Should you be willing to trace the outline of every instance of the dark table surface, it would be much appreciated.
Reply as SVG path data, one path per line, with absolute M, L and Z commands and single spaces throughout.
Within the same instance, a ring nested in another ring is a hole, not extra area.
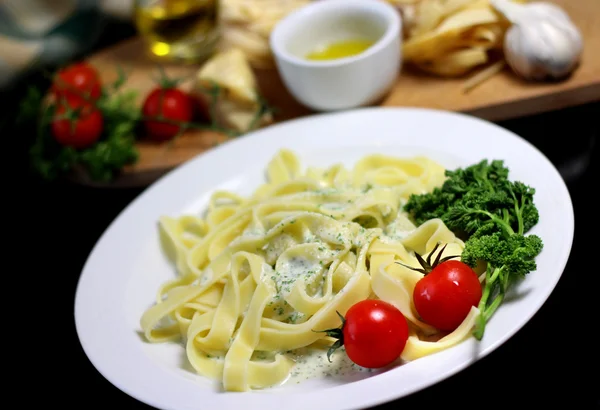
M 600 95 L 599 102 L 536 116 L 498 123 L 514 131 L 537 146 L 555 165 L 567 183 L 573 201 L 575 214 L 575 235 L 571 255 L 561 279 L 544 305 L 520 331 L 486 357 L 459 373 L 435 385 L 378 408 L 435 408 L 451 404 L 468 409 L 559 405 L 574 409 L 600 408 L 599 394 L 600 386 L 597 333 L 599 324 L 598 291 L 597 239 L 599 232 L 597 203 L 592 197 L 600 187 L 599 183 L 597 142 L 600 135 Z M 86 358 L 77 337 L 74 321 L 74 294 L 81 270 L 94 244 L 113 220 L 143 189 L 95 189 L 64 183 L 43 183 L 27 172 L 22 172 L 19 181 L 20 198 L 26 205 L 23 210 L 33 211 L 26 225 L 38 232 L 42 246 L 37 246 L 34 264 L 41 271 L 35 272 L 36 288 L 40 290 L 43 298 L 52 304 L 52 319 L 42 320 L 37 330 L 45 342 L 37 347 L 40 358 L 32 372 L 44 372 L 35 376 L 42 382 L 46 404 L 73 405 L 96 404 L 102 407 L 121 407 L 129 409 L 148 409 L 152 408 L 126 395 L 101 376 Z

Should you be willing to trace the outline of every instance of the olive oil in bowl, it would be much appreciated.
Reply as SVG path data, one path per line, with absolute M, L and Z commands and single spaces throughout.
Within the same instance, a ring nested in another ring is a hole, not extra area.
M 219 37 L 218 17 L 219 11 L 219 0 L 136 0 L 134 10 L 135 24 L 140 35 L 146 40 L 151 54 L 162 59 L 192 62 L 199 62 L 213 52 Z
M 306 59 L 311 60 L 332 60 L 354 56 L 363 52 L 373 45 L 375 41 L 358 39 L 346 40 L 331 43 L 316 49 L 306 55 Z

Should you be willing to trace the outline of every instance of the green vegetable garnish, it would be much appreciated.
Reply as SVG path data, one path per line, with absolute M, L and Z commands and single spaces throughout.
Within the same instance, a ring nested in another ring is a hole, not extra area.
M 526 234 L 539 220 L 538 210 L 533 201 L 535 189 L 520 182 L 508 180 L 509 170 L 501 160 L 483 161 L 468 167 L 445 171 L 447 178 L 441 188 L 436 188 L 430 193 L 411 196 L 404 207 L 414 222 L 419 225 L 430 219 L 439 218 L 459 237 L 465 240 L 465 248 L 460 259 L 473 268 L 480 262 L 486 262 L 486 270 L 483 293 L 478 307 L 481 312 L 474 330 L 474 335 L 479 341 L 483 336 L 486 324 L 501 303 L 512 284 L 537 268 L 535 259 L 544 246 L 540 236 Z
M 30 160 L 33 169 L 45 180 L 53 180 L 78 169 L 93 182 L 109 182 L 115 179 L 125 166 L 135 163 L 138 159 L 137 140 L 140 136 L 140 130 L 145 122 L 161 122 L 179 126 L 179 131 L 164 148 L 169 149 L 176 137 L 191 129 L 208 130 L 222 133 L 228 138 L 234 138 L 244 134 L 220 123 L 216 110 L 218 100 L 222 92 L 222 88 L 215 84 L 204 90 L 209 100 L 209 123 L 202 121 L 175 121 L 162 115 L 152 116 L 143 115 L 137 100 L 137 92 L 133 90 L 121 91 L 126 81 L 125 73 L 117 67 L 119 75 L 114 83 L 102 86 L 100 95 L 97 100 L 84 93 L 78 95 L 100 113 L 102 122 L 101 131 L 94 135 L 95 141 L 90 145 L 78 146 L 72 143 L 61 143 L 52 129 L 53 121 L 65 119 L 65 115 L 58 110 L 65 107 L 59 105 L 57 98 L 47 99 L 48 90 L 41 90 L 33 86 L 28 89 L 19 105 L 18 117 L 15 122 L 24 134 L 35 135 L 30 151 Z M 272 111 L 265 100 L 261 98 L 261 103 L 246 133 L 253 130 L 264 115 Z M 73 134 L 89 138 L 91 125 L 87 131 L 72 131 Z M 77 128 L 78 115 L 69 115 L 73 129 Z M 163 83 L 173 87 L 178 82 L 162 76 Z M 59 135 L 63 140 L 68 137 L 69 131 L 63 127 Z
M 137 92 L 132 90 L 101 98 L 98 103 L 104 116 L 104 137 L 96 144 L 80 153 L 80 160 L 93 180 L 107 182 L 113 180 L 115 175 L 126 165 L 135 163 L 138 158 L 138 151 L 135 144 L 136 140 L 135 131 L 140 115 L 139 109 L 136 103 Z
M 117 92 L 124 82 L 123 76 L 119 76 L 118 80 L 113 84 L 110 90 L 104 90 L 102 95 L 96 103 L 97 107 L 101 110 L 104 122 L 104 129 L 98 142 L 88 148 L 80 150 L 58 144 L 51 134 L 50 124 L 54 115 L 56 103 L 46 103 L 42 91 L 34 87 L 29 88 L 26 95 L 20 104 L 19 117 L 16 122 L 20 125 L 27 123 L 36 124 L 36 135 L 30 150 L 30 158 L 33 169 L 45 180 L 53 180 L 71 171 L 76 167 L 83 167 L 88 176 L 94 181 L 107 182 L 112 180 L 126 165 L 134 163 L 138 157 L 136 143 L 135 131 L 140 115 L 136 102 L 136 91 Z

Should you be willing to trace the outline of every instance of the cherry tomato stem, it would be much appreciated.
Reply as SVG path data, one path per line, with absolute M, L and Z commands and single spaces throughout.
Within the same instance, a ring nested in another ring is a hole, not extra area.
M 70 146 L 77 149 L 82 149 L 87 148 L 97 142 L 101 135 L 103 128 L 103 117 L 99 110 L 92 105 L 76 97 L 69 95 L 65 95 L 57 104 L 53 119 L 51 123 L 52 134 L 57 142 L 64 146 Z

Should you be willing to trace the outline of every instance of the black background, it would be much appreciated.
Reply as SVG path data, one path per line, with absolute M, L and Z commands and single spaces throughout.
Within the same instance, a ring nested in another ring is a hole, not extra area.
M 534 144 L 553 162 L 567 183 L 575 209 L 575 236 L 571 255 L 561 279 L 545 304 L 519 332 L 485 358 L 442 382 L 376 409 L 429 408 L 451 405 L 472 409 L 559 405 L 575 409 L 599 408 L 598 326 L 600 322 L 597 245 L 599 208 L 594 197 L 599 188 L 597 143 L 600 133 L 600 95 L 598 102 L 555 112 L 498 123 L 514 131 Z M 8 165 L 6 180 L 13 191 L 4 205 L 17 206 L 16 213 L 8 211 L 7 225 L 18 228 L 5 259 L 8 273 L 20 293 L 33 287 L 34 293 L 10 306 L 18 311 L 9 313 L 7 320 L 26 316 L 10 329 L 20 332 L 31 346 L 20 350 L 20 362 L 33 361 L 20 371 L 26 372 L 21 385 L 34 385 L 39 394 L 20 396 L 23 404 L 42 401 L 47 405 L 67 405 L 151 409 L 113 386 L 96 371 L 81 349 L 74 325 L 74 295 L 80 272 L 93 246 L 110 223 L 125 206 L 140 193 L 142 189 L 94 189 L 66 183 L 44 183 L 28 172 L 27 157 L 28 135 L 12 134 L 9 126 L 0 133 L 8 143 L 4 166 Z M 2 108 L 7 116 L 23 88 L 17 87 L 9 93 L 3 93 Z M 99 48 L 128 34 L 128 27 L 108 32 Z M 22 259 L 11 269 L 13 257 Z M 561 238 L 543 238 L 549 242 Z

